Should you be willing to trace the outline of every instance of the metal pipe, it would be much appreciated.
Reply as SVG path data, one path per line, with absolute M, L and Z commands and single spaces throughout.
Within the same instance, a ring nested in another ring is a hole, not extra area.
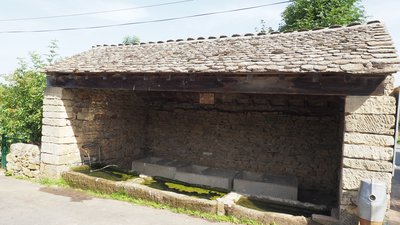
M 396 153 L 398 137 L 399 124 L 400 106 L 399 102 L 400 98 L 400 88 L 397 88 L 396 95 L 396 112 L 395 129 L 395 134 L 394 138 L 395 142 L 394 144 L 393 159 L 393 167 L 392 176 L 394 176 L 394 174 L 396 167 Z

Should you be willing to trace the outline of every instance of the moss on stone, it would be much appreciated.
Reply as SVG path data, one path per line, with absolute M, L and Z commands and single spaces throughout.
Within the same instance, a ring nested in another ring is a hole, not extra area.
M 99 171 L 95 171 L 91 170 L 88 166 L 79 166 L 81 167 L 76 167 L 72 168 L 73 171 L 85 174 L 93 177 L 102 178 L 107 180 L 116 181 L 126 181 L 131 179 L 138 178 L 138 177 L 135 173 L 126 172 L 110 167 L 104 169 Z
M 192 185 L 181 183 L 170 181 L 171 180 L 166 181 L 161 179 L 156 179 L 152 180 L 147 180 L 144 185 L 161 190 L 170 191 L 181 194 L 187 195 L 193 197 L 201 198 L 205 199 L 214 200 L 223 196 L 227 194 L 224 192 L 205 187 L 194 186 Z

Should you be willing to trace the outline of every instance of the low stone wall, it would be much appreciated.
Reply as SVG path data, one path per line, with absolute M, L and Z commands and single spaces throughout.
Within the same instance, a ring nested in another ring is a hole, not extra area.
M 129 196 L 137 198 L 156 202 L 168 205 L 177 208 L 182 208 L 215 214 L 217 211 L 217 201 L 198 199 L 176 193 L 159 190 L 135 183 L 131 182 L 116 182 L 107 180 L 100 178 L 91 177 L 77 172 L 65 172 L 62 176 L 68 184 L 74 187 L 90 190 L 95 190 L 100 192 L 109 194 L 117 192 L 126 192 Z
M 226 207 L 225 209 L 228 215 L 234 216 L 238 218 L 244 218 L 242 219 L 249 218 L 258 221 L 264 224 L 271 224 L 275 223 L 281 225 L 305 225 L 312 224 L 310 220 L 302 216 L 295 216 L 286 214 L 269 212 L 263 212 L 247 208 L 235 204 L 230 207 Z
M 233 198 L 239 199 L 238 195 L 234 193 L 230 193 L 222 198 L 215 200 L 200 199 L 176 193 L 154 189 L 134 182 L 119 182 L 93 177 L 77 172 L 65 172 L 61 175 L 69 185 L 76 188 L 99 191 L 100 192 L 110 194 L 117 192 L 125 192 L 130 196 L 135 198 L 147 200 L 168 205 L 175 208 L 183 208 L 213 214 L 233 216 L 243 219 L 249 219 L 257 221 L 263 224 L 271 224 L 274 222 L 280 225 L 305 225 L 312 224 L 311 219 L 301 216 L 295 216 L 281 213 L 263 212 L 243 207 L 235 204 Z
M 15 176 L 22 176 L 30 178 L 36 178 L 39 176 L 40 158 L 40 150 L 38 146 L 30 144 L 17 143 L 11 145 L 10 149 L 10 153 L 6 156 L 7 162 L 7 172 Z

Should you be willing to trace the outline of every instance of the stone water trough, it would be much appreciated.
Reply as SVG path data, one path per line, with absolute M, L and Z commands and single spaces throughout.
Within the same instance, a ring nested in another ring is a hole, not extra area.
M 217 168 L 212 168 L 203 166 L 195 165 L 191 165 L 184 167 L 178 168 L 175 177 L 176 180 L 182 181 L 188 183 L 207 186 L 229 190 L 232 190 L 233 186 L 233 180 L 237 173 L 237 171 Z
M 207 186 L 215 188 L 221 188 L 229 191 L 233 190 L 239 193 L 249 195 L 266 196 L 286 199 L 297 200 L 298 186 L 297 178 L 293 176 L 274 176 L 260 173 L 256 173 L 245 171 L 237 171 L 225 169 L 208 167 L 199 165 L 193 165 L 189 162 L 171 160 L 155 157 L 149 157 L 132 161 L 132 168 L 133 170 L 145 175 L 162 177 L 180 181 L 187 183 Z
M 298 182 L 296 177 L 292 176 L 280 176 L 249 172 L 247 171 L 243 171 L 236 175 L 234 180 L 233 187 L 234 191 L 250 195 L 265 196 L 270 196 L 284 199 L 297 200 L 298 188 Z
M 136 160 L 132 162 L 132 169 L 143 174 L 151 176 L 157 176 L 166 178 L 170 179 L 174 179 L 175 177 L 177 168 L 184 167 L 190 165 L 190 163 L 176 160 L 171 160 L 155 157 L 147 157 L 142 159 Z

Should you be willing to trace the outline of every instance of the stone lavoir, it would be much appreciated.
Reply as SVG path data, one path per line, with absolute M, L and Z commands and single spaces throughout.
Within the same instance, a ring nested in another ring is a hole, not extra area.
M 399 61 L 391 39 L 382 23 L 374 21 L 367 24 L 355 24 L 345 27 L 335 27 L 312 31 L 275 34 L 252 34 L 214 37 L 128 45 L 95 46 L 90 50 L 63 60 L 46 68 L 48 86 L 45 92 L 43 114 L 43 133 L 41 151 L 41 171 L 45 176 L 57 177 L 72 166 L 81 164 L 88 157 L 95 161 L 130 169 L 133 161 L 147 157 L 157 157 L 169 160 L 178 160 L 213 168 L 293 177 L 297 179 L 298 201 L 321 203 L 340 210 L 339 216 L 342 224 L 356 224 L 356 197 L 360 179 L 375 178 L 386 182 L 390 196 L 397 99 L 393 96 L 393 74 L 397 72 Z

